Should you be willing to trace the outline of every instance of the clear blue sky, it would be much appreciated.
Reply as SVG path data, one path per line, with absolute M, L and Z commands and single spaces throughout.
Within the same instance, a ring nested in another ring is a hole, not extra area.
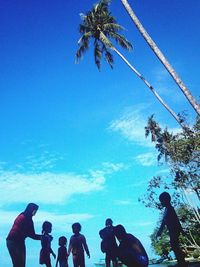
M 43 220 L 50 220 L 53 224 L 53 249 L 57 251 L 57 238 L 63 234 L 69 239 L 71 232 L 71 223 L 78 221 L 82 224 L 82 232 L 86 236 L 91 253 L 90 266 L 104 256 L 100 251 L 98 231 L 103 228 L 106 217 L 111 217 L 115 224 L 121 223 L 141 240 L 151 256 L 149 237 L 160 214 L 156 211 L 150 210 L 138 203 L 138 198 L 144 194 L 148 180 L 153 176 L 167 171 L 166 166 L 158 166 L 156 160 L 157 155 L 150 142 L 144 136 L 144 127 L 148 117 L 153 114 L 162 125 L 176 130 L 178 125 L 160 105 L 144 85 L 128 68 L 121 60 L 116 57 L 113 71 L 103 62 L 100 73 L 94 64 L 92 47 L 79 64 L 75 64 L 75 54 L 79 37 L 78 28 L 80 21 L 79 13 L 88 11 L 96 1 L 89 0 L 85 1 L 60 0 L 56 1 L 38 0 L 1 0 L 0 5 L 0 137 L 0 193 L 1 197 L 0 208 L 0 241 L 1 261 L 4 267 L 12 266 L 5 245 L 5 239 L 14 219 L 25 207 L 28 202 L 36 202 L 40 207 L 34 219 L 36 232 L 40 232 Z M 193 95 L 198 99 L 200 78 L 199 71 L 200 49 L 199 17 L 200 1 L 192 0 L 161 0 L 136 0 L 130 2 L 143 24 L 190 89 Z M 120 1 L 113 0 L 110 7 L 118 22 L 126 28 L 125 36 L 133 43 L 134 49 L 132 53 L 124 52 L 125 56 L 150 82 L 170 106 L 177 112 L 184 110 L 188 111 L 190 123 L 196 118 L 189 104 L 140 35 L 125 11 Z M 40 243 L 33 240 L 27 240 L 27 267 L 39 266 L 38 261 Z

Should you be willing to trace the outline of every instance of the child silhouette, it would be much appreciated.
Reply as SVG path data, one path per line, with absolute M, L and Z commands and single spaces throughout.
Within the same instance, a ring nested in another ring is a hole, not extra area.
M 164 192 L 160 194 L 159 199 L 163 207 L 165 207 L 164 215 L 162 221 L 161 225 L 157 233 L 156 237 L 160 236 L 165 226 L 167 227 L 169 233 L 170 239 L 170 243 L 176 257 L 178 264 L 179 267 L 183 267 L 188 266 L 185 260 L 183 251 L 182 251 L 180 247 L 179 240 L 180 233 L 184 233 L 184 232 L 181 225 L 177 215 L 172 205 L 171 204 L 171 197 L 169 193 L 165 192 Z
M 70 239 L 68 251 L 68 255 L 70 255 L 71 250 L 72 251 L 73 259 L 73 263 L 74 267 L 85 267 L 85 262 L 84 253 L 84 249 L 89 259 L 90 257 L 90 255 L 89 250 L 87 245 L 86 240 L 84 235 L 80 234 L 81 228 L 81 227 L 80 223 L 74 223 L 72 226 L 72 230 L 74 234 L 75 235 L 72 235 Z
M 58 252 L 56 264 L 56 267 L 58 267 L 58 262 L 60 267 L 68 267 L 68 257 L 66 245 L 67 245 L 67 238 L 65 236 L 61 236 L 59 239 L 59 245 L 60 247 L 58 248 Z
M 42 230 L 41 245 L 42 247 L 40 252 L 40 256 L 39 263 L 41 264 L 45 264 L 46 266 L 47 267 L 52 267 L 51 263 L 50 254 L 52 254 L 55 259 L 57 257 L 51 248 L 51 242 L 53 238 L 50 234 L 52 230 L 52 224 L 50 222 L 46 221 L 45 221 L 42 226 Z
M 111 265 L 111 260 L 112 262 L 113 267 L 117 267 L 118 266 L 117 257 L 117 252 L 118 248 L 115 237 L 114 232 L 114 228 L 112 219 L 108 218 L 105 222 L 105 228 L 99 231 L 99 234 L 102 239 L 101 244 L 101 249 L 104 254 L 105 252 L 105 259 L 106 267 L 110 267 Z

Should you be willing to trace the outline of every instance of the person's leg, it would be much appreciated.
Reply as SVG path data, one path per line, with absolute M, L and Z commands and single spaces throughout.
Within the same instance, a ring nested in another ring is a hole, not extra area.
M 73 263 L 74 267 L 79 267 L 78 255 L 77 257 L 77 255 L 73 255 Z
M 68 263 L 66 261 L 62 261 L 61 263 L 60 261 L 60 267 L 68 267 Z
M 17 243 L 13 241 L 7 240 L 7 246 L 13 265 L 13 267 L 25 267 L 25 246 L 24 244 L 20 245 Z
M 22 265 L 20 266 L 25 267 L 26 263 L 26 250 L 25 243 L 22 248 Z
M 113 267 L 118 267 L 118 264 L 117 259 L 113 259 L 112 261 Z
M 111 260 L 110 256 L 107 252 L 105 256 L 105 261 L 106 267 L 110 267 L 111 261 Z
M 79 266 L 81 267 L 85 267 L 85 263 L 84 250 L 83 253 L 82 251 L 78 257 Z
M 46 261 L 46 264 L 45 262 L 46 267 L 52 267 L 50 258 Z
M 187 266 L 187 264 L 185 260 L 184 254 L 181 248 L 180 247 L 179 241 L 178 237 L 170 237 L 170 242 L 172 249 L 173 250 L 179 266 L 183 267 Z

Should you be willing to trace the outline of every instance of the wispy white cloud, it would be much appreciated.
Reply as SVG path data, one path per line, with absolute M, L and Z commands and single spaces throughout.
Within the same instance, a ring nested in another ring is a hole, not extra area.
M 68 173 L 42 172 L 39 173 L 37 172 L 26 173 L 17 171 L 9 171 L 1 170 L 0 175 L 0 187 L 1 201 L 0 206 L 7 204 L 32 202 L 50 204 L 62 203 L 69 200 L 73 196 L 79 194 L 86 194 L 95 192 L 99 191 L 103 189 L 106 181 L 106 176 L 118 171 L 124 168 L 124 165 L 121 163 L 116 163 L 106 162 L 102 164 L 102 170 L 89 170 L 89 172 L 85 174 Z
M 119 171 L 127 168 L 127 166 L 123 163 L 116 163 L 108 162 L 104 162 L 103 161 L 101 170 L 91 170 L 88 172 L 92 175 L 91 176 L 97 179 L 99 179 L 101 177 L 105 177 L 105 176 Z
M 120 206 L 125 206 L 130 205 L 133 203 L 129 200 L 116 200 L 115 199 L 114 204 Z
M 1 205 L 12 203 L 20 202 L 24 202 L 51 203 L 61 203 L 69 199 L 72 195 L 79 194 L 83 194 L 98 191 L 103 189 L 105 181 L 105 177 L 96 175 L 95 177 L 87 175 L 79 175 L 71 173 L 61 173 L 59 174 L 55 173 L 45 172 L 38 174 L 30 174 L 10 172 L 4 172 L 0 174 L 1 184 L 0 182 L 1 201 Z
M 138 107 L 133 107 L 127 111 L 118 119 L 112 121 L 109 126 L 109 129 L 114 132 L 118 132 L 124 137 L 130 141 L 139 145 L 147 147 L 151 147 L 153 146 L 149 138 L 145 138 L 145 127 L 147 123 L 147 119 L 148 115 L 145 117 L 141 112 L 148 108 L 147 107 L 146 105 L 141 105 Z
M 64 214 L 49 212 L 41 212 L 39 209 L 37 213 L 33 218 L 35 223 L 35 227 L 40 229 L 43 222 L 47 220 L 48 221 L 50 221 L 54 226 L 55 224 L 55 230 L 58 231 L 64 231 L 71 232 L 71 224 L 78 221 L 78 222 L 82 222 L 87 221 L 95 217 L 91 214 L 84 213 L 68 214 Z M 1 227 L 3 227 L 7 225 L 11 225 L 16 217 L 19 213 L 19 212 L 0 210 L 1 221 L 0 222 Z
M 151 152 L 146 152 L 148 153 L 144 153 L 139 155 L 134 158 L 134 160 L 137 160 L 135 161 L 143 166 L 153 166 L 157 164 L 157 158 L 155 153 Z
M 165 174 L 169 174 L 170 173 L 170 169 L 168 168 L 164 168 L 166 169 L 162 169 L 156 172 L 158 175 L 162 174 L 160 175 Z
M 117 172 L 126 168 L 128 167 L 124 165 L 126 164 L 120 163 L 115 163 L 107 162 L 103 162 L 103 164 L 102 164 L 104 168 L 105 173 L 109 174 L 110 173 Z
M 42 150 L 41 154 L 39 155 L 30 155 L 26 157 L 26 161 L 23 163 L 22 168 L 25 168 L 30 170 L 39 172 L 42 170 L 49 170 L 56 166 L 56 163 L 61 160 L 63 158 L 55 153 L 50 153 L 50 152 L 46 150 Z
M 111 131 L 120 133 L 124 138 L 135 144 L 145 147 L 153 148 L 154 147 L 154 143 L 152 143 L 150 137 L 146 138 L 145 135 L 145 128 L 147 124 L 147 120 L 151 113 L 149 113 L 150 106 L 145 104 L 136 106 L 127 109 L 119 118 L 112 121 L 111 122 L 108 128 Z M 181 129 L 180 127 L 172 128 L 168 127 L 169 132 L 176 134 L 176 133 L 180 133 Z M 160 125 L 163 130 L 165 127 L 161 122 Z

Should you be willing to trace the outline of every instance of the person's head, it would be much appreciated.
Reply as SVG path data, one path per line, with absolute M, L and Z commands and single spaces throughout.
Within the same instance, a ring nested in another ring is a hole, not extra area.
M 81 224 L 77 222 L 77 223 L 72 224 L 72 230 L 74 234 L 78 234 L 81 230 Z
M 24 213 L 25 216 L 30 217 L 34 216 L 36 213 L 39 207 L 37 204 L 33 203 L 29 203 L 23 213 Z
M 119 241 L 123 240 L 126 236 L 127 234 L 125 229 L 123 225 L 118 225 L 114 227 L 114 233 L 117 238 Z
M 58 244 L 59 242 L 59 246 L 66 246 L 67 242 L 67 238 L 65 236 L 61 236 L 61 238 L 60 236 L 58 242 L 59 240 Z
M 169 193 L 165 192 L 164 192 L 160 194 L 159 199 L 163 207 L 169 206 L 171 201 L 171 197 Z
M 51 233 L 52 229 L 52 224 L 50 222 L 46 221 L 45 221 L 42 226 L 42 233 Z
M 112 226 L 113 222 L 112 219 L 108 218 L 107 220 L 106 218 L 105 225 L 105 226 L 110 227 L 108 226 Z

